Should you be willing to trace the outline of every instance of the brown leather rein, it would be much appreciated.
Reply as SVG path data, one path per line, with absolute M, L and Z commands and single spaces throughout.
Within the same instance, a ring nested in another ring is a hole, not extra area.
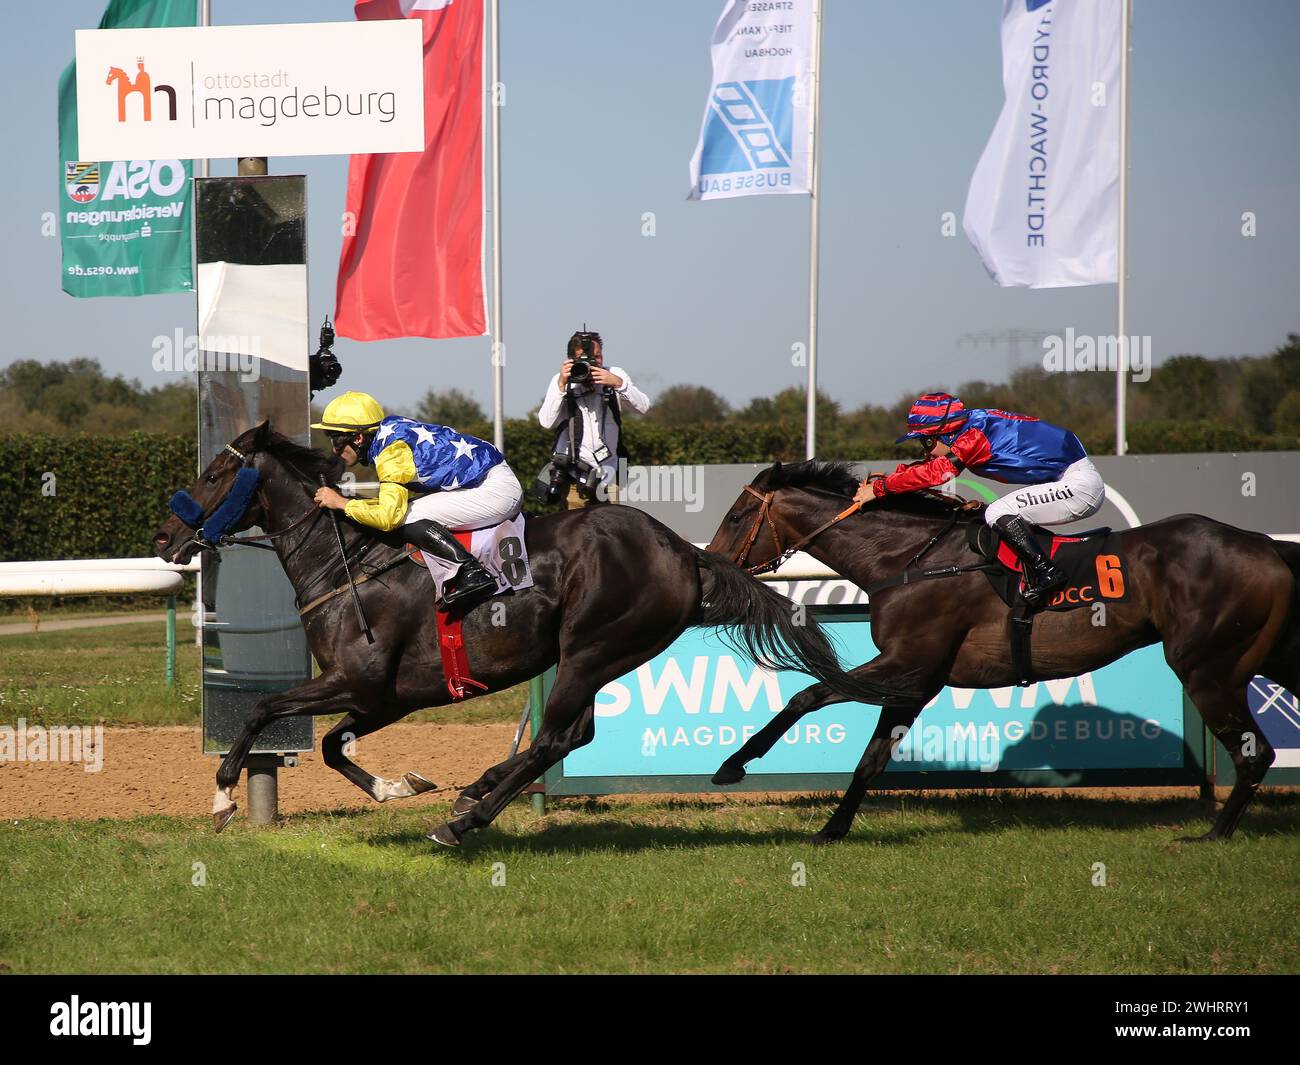
M 761 493 L 751 485 L 746 485 L 744 491 L 760 500 L 761 506 L 752 526 L 742 546 L 732 560 L 753 576 L 776 570 L 795 553 L 811 543 L 825 531 L 861 510 L 869 500 L 861 504 L 854 502 L 795 543 L 782 548 L 781 539 L 769 512 L 776 490 Z M 756 566 L 745 565 L 765 521 L 769 527 L 775 554 L 772 560 Z M 954 513 L 979 507 L 979 503 L 928 489 L 920 489 L 922 493 L 936 497 L 953 506 Z M 882 479 L 887 475 L 874 473 L 865 478 L 861 485 L 866 485 L 877 479 Z M 919 554 L 924 554 L 933 541 Z
M 742 547 L 732 560 L 752 575 L 757 575 L 778 569 L 790 556 L 810 543 L 828 529 L 860 510 L 862 505 L 854 502 L 797 542 L 783 548 L 779 534 L 771 517 L 771 504 L 776 492 L 759 493 L 752 485 L 745 485 L 745 491 L 761 501 L 759 511 Z M 774 557 L 766 563 L 754 566 L 745 566 L 749 555 L 765 521 L 772 536 Z

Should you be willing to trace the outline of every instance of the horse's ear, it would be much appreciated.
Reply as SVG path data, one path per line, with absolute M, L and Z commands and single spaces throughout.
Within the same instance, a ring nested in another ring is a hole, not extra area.
M 269 442 L 271 430 L 269 417 L 255 427 L 254 436 L 254 442 L 257 447 L 265 447 Z

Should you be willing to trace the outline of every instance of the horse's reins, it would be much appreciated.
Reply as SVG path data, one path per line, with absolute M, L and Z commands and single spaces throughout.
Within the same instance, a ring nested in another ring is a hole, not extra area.
M 810 543 L 828 529 L 861 509 L 861 505 L 855 502 L 850 505 L 797 542 L 782 549 L 779 535 L 770 514 L 771 503 L 776 493 L 772 490 L 762 495 L 750 485 L 745 485 L 745 491 L 761 501 L 760 510 L 741 549 L 737 553 L 734 561 L 752 575 L 756 576 L 777 569 L 796 552 Z M 765 520 L 767 522 L 772 538 L 775 557 L 766 563 L 750 567 L 744 566 Z
M 358 581 L 353 579 L 336 512 L 333 516 L 337 544 L 348 584 L 313 600 L 298 611 L 300 617 L 316 607 L 340 594 L 346 589 L 350 590 L 359 626 L 370 644 L 374 642 L 374 637 L 359 600 L 356 586 L 391 568 L 405 559 L 409 554 L 401 556 L 379 570 L 362 576 Z M 273 541 L 284 537 L 309 521 L 319 521 L 324 508 L 314 507 L 301 517 L 279 531 L 240 536 L 221 536 L 215 545 L 199 539 L 200 546 L 213 550 L 223 546 L 240 545 L 275 551 L 274 544 L 258 541 Z M 247 466 L 252 464 L 252 452 L 246 455 L 228 443 L 223 447 Z M 303 474 L 286 461 L 279 459 L 296 477 L 301 487 L 306 487 Z M 320 478 L 323 486 L 327 483 L 323 473 Z M 308 583 L 315 583 L 317 577 Z
M 831 527 L 860 511 L 865 504 L 854 502 L 798 541 L 782 549 L 780 539 L 770 512 L 775 490 L 761 493 L 750 485 L 745 485 L 745 491 L 761 501 L 758 515 L 734 561 L 755 576 L 778 569 L 793 554 L 809 544 Z M 953 499 L 943 493 L 922 489 L 924 493 L 939 499 L 952 507 L 952 516 L 942 529 L 929 540 L 908 563 L 902 574 L 874 583 L 867 590 L 869 595 L 886 587 L 951 576 L 985 567 L 983 563 L 973 566 L 950 566 L 911 575 L 911 569 L 956 526 L 961 514 L 978 508 L 978 501 Z M 745 564 L 765 520 L 768 524 L 776 555 L 766 563 L 746 568 Z M 862 483 L 866 484 L 885 475 L 871 473 Z

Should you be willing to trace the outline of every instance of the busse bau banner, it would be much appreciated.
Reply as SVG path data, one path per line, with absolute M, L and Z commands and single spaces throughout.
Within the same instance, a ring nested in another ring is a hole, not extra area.
M 76 64 L 70 62 L 59 79 L 59 210 L 63 289 L 74 297 L 135 296 L 193 290 L 191 238 L 191 162 L 187 159 L 96 156 L 80 151 L 78 133 Z M 100 22 L 100 28 L 194 26 L 197 9 L 193 0 L 113 0 Z
M 708 200 L 751 195 L 809 193 L 811 186 L 813 107 L 813 42 L 818 0 L 786 0 L 780 3 L 753 3 L 748 0 L 729 0 L 712 37 L 713 77 L 698 142 L 690 164 L 691 188 L 688 200 Z

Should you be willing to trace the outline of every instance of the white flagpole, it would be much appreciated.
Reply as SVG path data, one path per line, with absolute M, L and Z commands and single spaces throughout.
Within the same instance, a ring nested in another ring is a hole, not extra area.
M 500 78 L 499 0 L 491 0 L 491 52 L 489 98 L 491 114 L 492 164 L 491 178 L 493 270 L 493 301 L 492 316 L 493 422 L 494 444 L 498 450 L 504 451 L 503 393 L 504 375 L 504 334 L 502 314 L 501 175 L 501 102 L 497 96 Z
M 819 290 L 820 183 L 820 60 L 822 33 L 821 0 L 814 0 L 813 94 L 810 133 L 812 140 L 810 215 L 809 314 L 807 364 L 806 429 L 806 459 L 815 458 L 816 440 L 817 333 Z
M 1127 393 L 1128 342 L 1127 325 L 1127 206 L 1128 174 L 1129 35 L 1132 9 L 1130 0 L 1124 0 L 1121 36 L 1121 55 L 1119 181 L 1117 333 L 1118 361 L 1116 383 L 1116 455 L 1126 455 Z

